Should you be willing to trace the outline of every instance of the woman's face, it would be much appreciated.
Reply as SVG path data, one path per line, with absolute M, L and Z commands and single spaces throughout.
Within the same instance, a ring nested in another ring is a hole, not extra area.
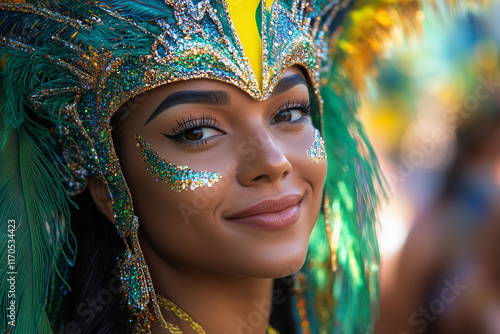
M 307 81 L 298 68 L 293 67 L 284 73 L 271 96 L 266 101 L 256 101 L 243 91 L 229 84 L 207 79 L 190 80 L 161 86 L 142 95 L 135 103 L 121 126 L 122 155 L 123 171 L 132 195 L 134 209 L 140 223 L 139 239 L 152 272 L 158 261 L 200 269 L 251 277 L 281 277 L 297 271 L 303 264 L 311 231 L 319 214 L 326 171 L 326 161 L 317 163 L 308 159 L 307 152 L 315 138 L 310 116 L 310 99 Z M 177 191 L 153 173 L 159 159 L 163 159 L 162 168 L 168 163 L 198 171 L 217 173 L 221 178 L 212 185 Z M 139 135 L 143 139 L 142 146 L 138 144 Z M 149 153 L 140 152 L 149 146 Z

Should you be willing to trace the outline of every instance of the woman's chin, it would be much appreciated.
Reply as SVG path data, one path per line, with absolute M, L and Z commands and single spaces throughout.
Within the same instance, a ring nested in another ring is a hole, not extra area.
M 291 275 L 299 271 L 302 267 L 304 265 L 307 253 L 307 247 L 295 247 L 287 252 L 281 252 L 274 254 L 270 254 L 264 258 L 259 259 L 258 265 L 253 266 L 254 272 L 247 274 L 259 278 L 279 278 Z
M 303 266 L 305 262 L 307 252 L 304 252 L 303 256 L 298 257 L 293 259 L 289 259 L 284 263 L 279 266 L 281 267 L 279 271 L 274 270 L 272 275 L 269 277 L 276 278 L 277 278 L 289 276 L 294 274 L 298 272 Z

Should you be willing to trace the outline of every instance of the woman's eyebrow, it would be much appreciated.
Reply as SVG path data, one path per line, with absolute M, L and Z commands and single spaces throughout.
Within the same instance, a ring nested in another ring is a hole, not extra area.
M 292 88 L 297 85 L 302 84 L 308 86 L 307 82 L 302 75 L 298 74 L 294 74 L 294 75 L 287 76 L 279 80 L 274 89 L 271 95 L 274 96 L 281 94 Z
M 169 95 L 161 102 L 148 119 L 143 126 L 147 124 L 157 116 L 164 111 L 174 106 L 181 104 L 195 104 L 218 105 L 230 105 L 230 98 L 227 92 L 223 91 L 191 90 L 189 91 L 181 91 L 175 92 Z

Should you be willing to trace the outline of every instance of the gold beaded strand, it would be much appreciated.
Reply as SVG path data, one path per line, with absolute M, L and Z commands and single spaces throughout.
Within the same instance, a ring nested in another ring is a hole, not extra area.
M 157 298 L 159 306 L 165 310 L 172 312 L 180 319 L 188 323 L 191 328 L 195 330 L 197 334 L 206 334 L 205 330 L 188 314 L 181 308 L 171 300 L 157 293 Z M 179 327 L 167 322 L 167 328 L 171 334 L 183 334 Z M 281 334 L 276 330 L 270 325 L 268 325 L 267 330 L 267 334 Z

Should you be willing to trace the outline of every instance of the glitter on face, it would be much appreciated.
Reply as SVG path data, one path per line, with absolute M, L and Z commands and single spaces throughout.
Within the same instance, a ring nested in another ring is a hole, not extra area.
M 326 159 L 326 155 L 325 144 L 323 139 L 320 134 L 320 133 L 316 128 L 315 131 L 315 139 L 307 153 L 308 158 L 316 163 L 322 162 Z
M 160 181 L 164 183 L 166 187 L 177 192 L 184 190 L 193 190 L 199 187 L 207 186 L 210 187 L 215 183 L 219 181 L 222 177 L 218 172 L 197 171 L 190 169 L 186 166 L 178 166 L 172 163 L 166 162 L 140 135 L 135 134 L 137 145 L 140 149 L 147 169 L 152 174 L 156 181 Z

